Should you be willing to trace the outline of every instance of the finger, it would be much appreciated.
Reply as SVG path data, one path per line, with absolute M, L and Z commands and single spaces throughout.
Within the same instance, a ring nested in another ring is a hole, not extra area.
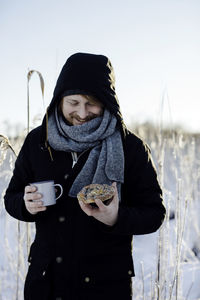
M 24 199 L 26 201 L 34 201 L 38 200 L 42 198 L 42 194 L 38 193 L 27 193 L 29 194 L 25 194 Z
M 83 201 L 79 201 L 79 204 L 81 208 L 88 216 L 92 216 L 93 214 L 94 207 L 93 209 L 89 204 L 85 204 Z
M 112 187 L 113 187 L 115 192 L 114 193 L 114 197 L 118 192 L 117 188 L 117 184 L 118 183 L 114 182 L 112 183 Z
M 25 188 L 25 193 L 31 193 L 36 191 L 37 189 L 35 186 L 31 185 L 27 186 Z
M 116 192 L 117 190 L 117 183 L 115 182 L 113 182 L 112 185 L 114 188 Z
M 104 205 L 104 203 L 99 199 L 95 199 L 95 202 L 98 207 L 101 211 L 104 211 L 106 209 L 106 205 Z
M 46 206 L 43 206 L 35 208 L 30 208 L 28 209 L 30 213 L 35 214 L 42 211 L 44 211 L 48 208 Z
M 38 210 L 36 209 L 40 209 L 47 206 L 44 206 L 42 201 L 35 201 L 33 202 L 28 202 L 27 204 L 28 208 L 36 210 L 34 209 Z
M 36 210 L 37 212 L 46 210 L 48 208 L 45 206 L 42 206 L 35 208 L 35 212 Z
M 44 207 L 43 206 L 43 202 L 39 200 L 35 200 L 33 201 L 28 201 L 27 203 L 27 207 L 32 208 Z
M 113 202 L 119 201 L 118 200 L 118 194 L 117 183 L 115 182 L 113 182 L 112 185 L 114 187 L 115 191 L 113 198 Z

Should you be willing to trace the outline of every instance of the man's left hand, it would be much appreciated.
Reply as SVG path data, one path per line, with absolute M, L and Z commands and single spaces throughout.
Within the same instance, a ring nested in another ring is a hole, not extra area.
M 99 221 L 109 226 L 113 226 L 116 222 L 118 217 L 119 201 L 118 193 L 116 185 L 116 183 L 115 181 L 112 185 L 115 189 L 115 193 L 111 202 L 107 205 L 104 204 L 100 199 L 96 199 L 95 202 L 97 206 L 98 207 L 93 207 L 89 204 L 85 204 L 84 202 L 80 201 L 79 202 L 81 208 L 88 216 L 92 216 Z

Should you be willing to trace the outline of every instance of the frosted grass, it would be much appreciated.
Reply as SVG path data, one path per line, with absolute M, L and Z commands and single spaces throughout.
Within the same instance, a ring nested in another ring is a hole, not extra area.
M 150 146 L 160 181 L 163 187 L 164 195 L 164 200 L 167 210 L 166 220 L 160 230 L 155 233 L 147 235 L 134 236 L 133 247 L 133 254 L 136 276 L 133 280 L 133 299 L 140 300 L 200 300 L 200 192 L 199 188 L 200 180 L 200 136 L 189 134 L 179 131 L 164 131 L 160 132 L 149 126 L 141 126 L 134 129 Z M 28 228 L 26 223 L 15 220 L 6 213 L 3 202 L 3 196 L 8 183 L 12 174 L 15 159 L 24 138 L 23 134 L 18 140 L 14 139 L 6 142 L 1 139 L 0 160 L 0 270 L 0 300 L 23 300 L 23 285 L 28 266 L 27 260 L 29 245 L 29 240 L 32 241 L 35 233 L 33 223 Z

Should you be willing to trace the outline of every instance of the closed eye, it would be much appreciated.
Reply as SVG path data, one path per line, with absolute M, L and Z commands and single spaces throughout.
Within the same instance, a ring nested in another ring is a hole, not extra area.
M 95 106 L 96 104 L 89 102 L 86 104 L 90 106 Z
M 68 103 L 72 105 L 73 106 L 79 105 L 78 104 L 78 102 L 76 101 L 68 101 Z

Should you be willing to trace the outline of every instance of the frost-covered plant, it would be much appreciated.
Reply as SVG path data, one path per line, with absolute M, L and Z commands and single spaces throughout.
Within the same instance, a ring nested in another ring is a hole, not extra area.
M 146 287 L 145 292 L 146 299 L 163 300 L 200 299 L 200 246 L 199 248 L 200 240 L 200 218 L 199 214 L 200 206 L 199 194 L 200 158 L 199 146 L 200 142 L 200 135 L 189 134 L 180 130 L 164 130 L 160 132 L 153 127 L 144 125 L 134 130 L 147 141 L 151 148 L 154 159 L 157 169 L 160 182 L 163 188 L 164 201 L 167 209 L 167 213 L 165 221 L 163 225 L 157 234 L 152 234 L 152 242 L 157 242 L 157 266 L 153 271 L 153 276 L 147 266 L 144 273 Z M 140 287 L 134 299 L 143 299 L 142 294 L 144 293 Z M 138 285 L 139 280 L 143 280 L 142 277 L 138 280 L 137 273 L 134 282 Z M 135 237 L 135 243 L 132 244 L 136 247 L 140 237 Z M 136 249 L 134 259 L 137 260 L 138 253 Z M 146 237 L 141 237 L 145 243 Z M 150 259 L 155 258 L 155 252 Z
M 133 254 L 136 267 L 136 276 L 133 280 L 133 300 L 196 300 L 200 298 L 200 218 L 199 214 L 200 208 L 200 151 L 200 136 L 186 133 L 179 130 L 163 130 L 159 132 L 151 125 L 145 125 L 133 128 L 133 131 L 140 135 L 150 146 L 160 182 L 163 188 L 164 201 L 167 211 L 165 222 L 159 231 L 151 235 L 140 236 L 134 237 L 133 248 Z M 23 141 L 24 133 L 22 137 L 13 139 L 11 143 L 5 136 L 0 136 L 0 176 L 1 180 L 0 191 L 1 198 L 0 205 L 0 245 L 1 249 L 0 262 L 0 299 L 4 300 L 11 299 L 23 300 L 23 284 L 28 265 L 27 264 L 27 258 L 29 247 L 29 239 L 32 240 L 35 234 L 34 225 L 27 227 L 26 223 L 15 220 L 5 213 L 5 209 L 3 205 L 3 195 L 12 174 L 15 159 L 17 154 L 13 149 L 12 143 L 15 143 L 15 149 L 20 147 Z M 143 261 L 137 261 L 139 254 Z M 146 242 L 150 242 L 149 247 L 145 247 Z M 143 247 L 139 248 L 142 243 Z M 141 256 L 141 248 L 143 252 Z

